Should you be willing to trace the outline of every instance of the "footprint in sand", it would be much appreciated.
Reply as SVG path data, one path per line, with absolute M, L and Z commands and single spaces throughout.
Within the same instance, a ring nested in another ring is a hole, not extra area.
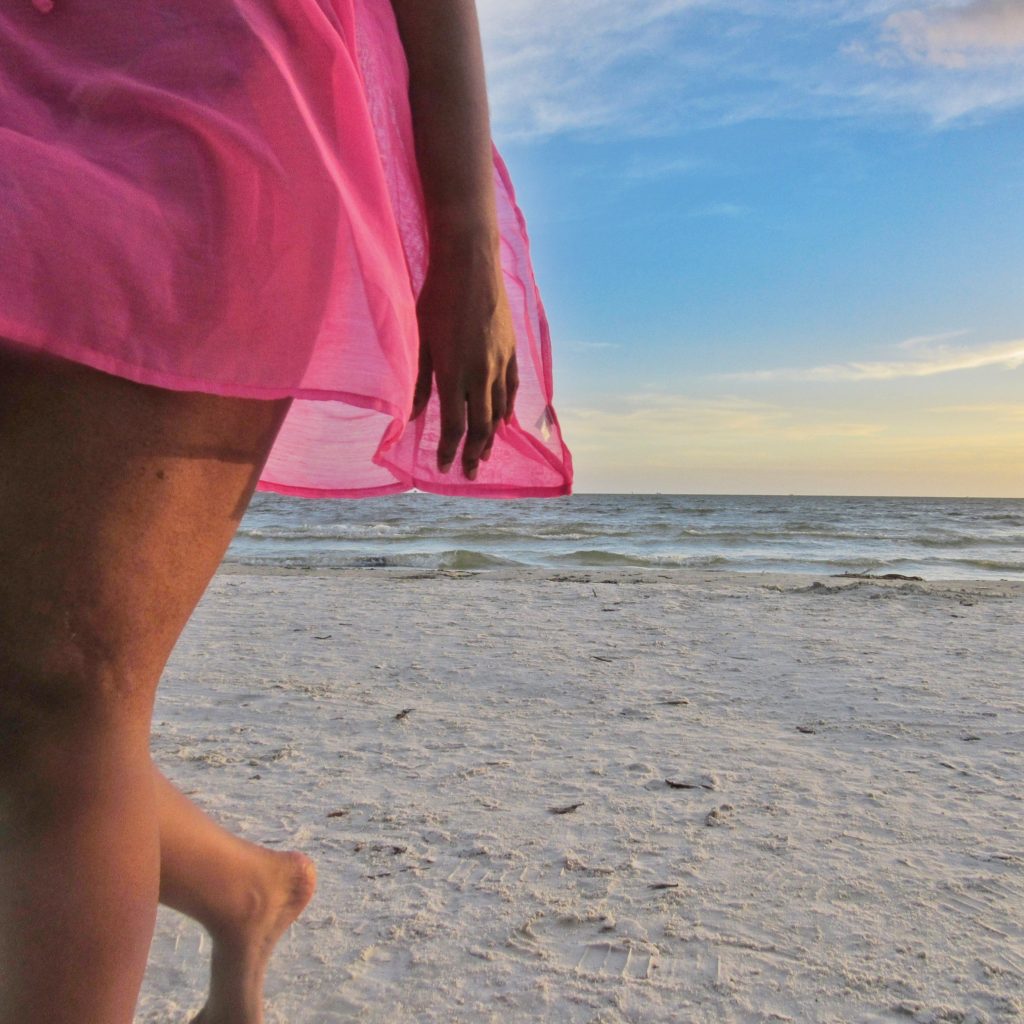
M 641 930 L 624 926 L 604 917 L 587 919 L 541 915 L 520 927 L 508 940 L 508 945 L 513 952 L 539 958 L 557 971 L 581 976 L 632 981 L 648 981 L 656 977 L 660 966 L 658 949 L 646 939 Z
M 709 827 L 721 827 L 728 823 L 734 808 L 732 804 L 723 804 L 718 807 L 712 809 L 705 815 L 704 824 Z

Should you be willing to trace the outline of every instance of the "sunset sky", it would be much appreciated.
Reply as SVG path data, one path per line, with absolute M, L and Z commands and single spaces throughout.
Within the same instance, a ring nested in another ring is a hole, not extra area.
M 536 268 L 554 336 L 556 407 L 575 457 L 578 491 L 753 492 L 1024 497 L 1024 0 L 905 0 L 479 0 L 488 59 L 495 135 L 511 169 L 530 228 Z

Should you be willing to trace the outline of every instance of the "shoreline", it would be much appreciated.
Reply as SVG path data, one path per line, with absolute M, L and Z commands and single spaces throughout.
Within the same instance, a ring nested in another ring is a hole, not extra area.
M 644 583 L 658 581 L 681 584 L 701 583 L 713 586 L 722 583 L 740 584 L 746 581 L 762 585 L 797 589 L 818 583 L 842 587 L 875 584 L 892 588 L 904 585 L 950 588 L 965 586 L 1008 588 L 1016 593 L 1024 594 L 1024 580 L 992 577 L 914 578 L 887 579 L 882 575 L 853 575 L 845 573 L 743 571 L 727 569 L 718 570 L 680 567 L 663 568 L 537 567 L 523 566 L 463 569 L 423 568 L 404 566 L 357 566 L 353 567 L 256 565 L 247 563 L 223 562 L 216 575 L 282 576 L 287 577 L 372 579 L 376 577 L 388 579 L 481 579 L 562 582 L 587 582 L 593 580 Z

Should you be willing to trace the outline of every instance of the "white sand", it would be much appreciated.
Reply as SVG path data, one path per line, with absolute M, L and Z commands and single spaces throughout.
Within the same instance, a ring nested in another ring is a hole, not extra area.
M 348 571 L 334 574 L 223 572 L 217 576 L 172 659 L 157 705 L 154 752 L 160 766 L 217 818 L 253 840 L 308 851 L 320 865 L 319 895 L 279 949 L 269 982 L 268 1022 L 592 1022 L 1001 1022 L 1024 1020 L 1024 584 L 875 582 L 694 573 Z M 138 1021 L 178 1022 L 201 1004 L 209 944 L 197 927 L 162 910 Z

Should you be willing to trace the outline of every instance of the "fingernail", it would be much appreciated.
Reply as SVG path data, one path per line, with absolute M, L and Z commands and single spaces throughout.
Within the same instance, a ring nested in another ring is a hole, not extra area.
M 452 465 L 452 461 L 448 461 L 446 462 L 439 462 L 438 467 L 439 471 L 443 474 L 447 474 L 451 469 Z
M 478 466 L 474 465 L 466 470 L 465 475 L 470 481 L 474 481 L 476 479 L 478 471 Z

